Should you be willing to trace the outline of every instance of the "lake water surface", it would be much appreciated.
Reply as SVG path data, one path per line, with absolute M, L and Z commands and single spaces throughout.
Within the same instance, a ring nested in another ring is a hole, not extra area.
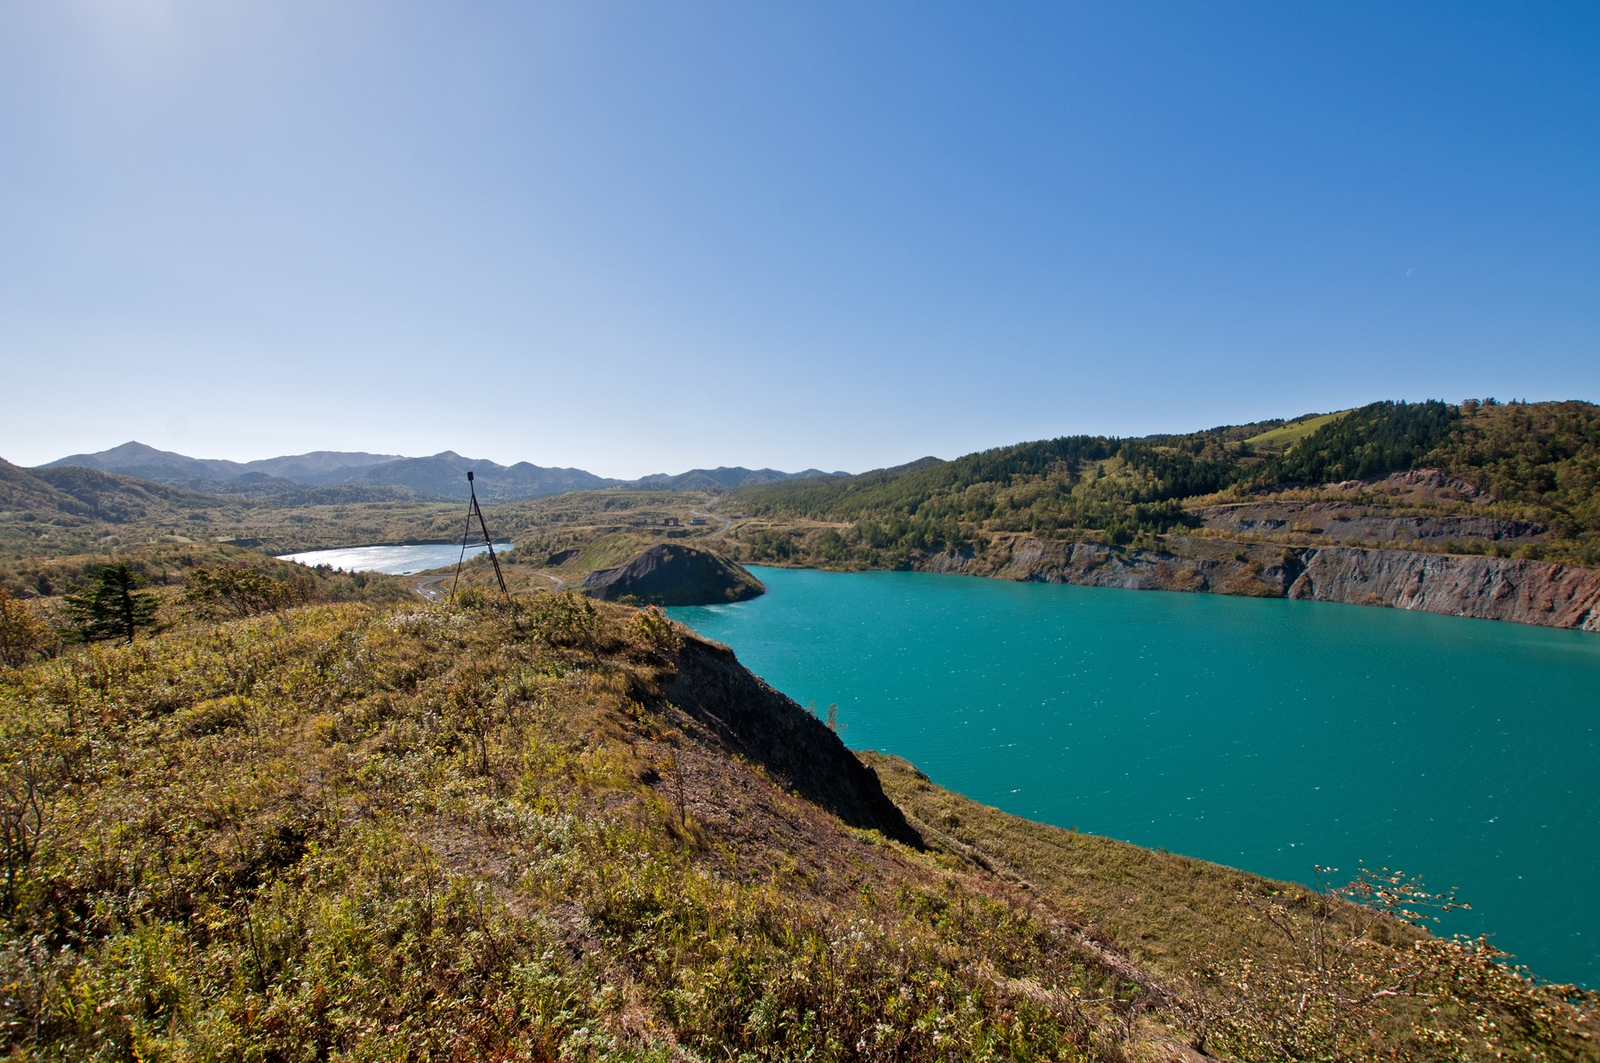
M 838 704 L 847 745 L 904 755 L 943 786 L 1028 818 L 1178 852 L 1275 877 L 1316 884 L 1315 864 L 1353 870 L 1359 860 L 1423 875 L 1430 887 L 1456 887 L 1475 910 L 1450 916 L 1446 931 L 1485 932 L 1542 978 L 1600 985 L 1600 837 L 1600 788 L 1595 729 L 1600 723 L 1600 635 L 1336 604 L 1028 584 L 914 573 L 841 574 L 762 568 L 767 595 L 741 604 L 668 610 L 697 631 L 732 646 L 746 665 L 801 703 Z
M 326 564 L 337 569 L 406 575 L 456 564 L 461 556 L 461 543 L 364 546 L 310 551 L 280 556 L 282 560 L 294 561 L 311 566 Z M 486 545 L 467 546 L 466 555 L 470 557 L 487 551 Z M 513 545 L 509 543 L 496 543 L 497 554 L 509 551 Z

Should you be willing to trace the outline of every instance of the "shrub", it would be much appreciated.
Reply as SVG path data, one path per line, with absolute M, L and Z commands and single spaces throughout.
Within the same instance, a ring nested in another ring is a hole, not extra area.
M 658 606 L 653 605 L 639 611 L 632 620 L 630 634 L 634 640 L 660 649 L 675 649 L 681 644 L 682 640 L 669 619 L 663 614 Z
M 12 597 L 0 588 L 0 664 L 10 667 L 19 667 L 39 652 L 49 636 L 48 626 L 24 603 Z
M 213 734 L 248 722 L 251 705 L 247 698 L 237 695 L 231 695 L 223 698 L 201 701 L 179 712 L 178 719 L 181 732 L 188 736 L 199 736 Z
M 278 580 L 245 566 L 227 563 L 196 568 L 184 582 L 184 600 L 205 613 L 235 617 L 246 617 L 305 602 L 312 597 L 313 582 L 311 578 Z

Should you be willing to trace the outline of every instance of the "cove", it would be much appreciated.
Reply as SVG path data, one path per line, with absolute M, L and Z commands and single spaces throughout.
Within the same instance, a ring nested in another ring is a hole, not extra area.
M 1447 917 L 1444 932 L 1484 932 L 1541 978 L 1600 987 L 1600 915 L 1589 892 L 1600 879 L 1600 777 L 1595 758 L 1600 696 L 1600 637 L 1587 633 L 1378 608 L 1194 594 L 1110 590 L 902 572 L 851 574 L 760 568 L 767 595 L 742 604 L 669 609 L 674 618 L 734 649 L 744 664 L 802 704 L 838 704 L 847 745 L 902 755 L 946 787 L 1027 818 L 1187 854 L 1272 877 L 1318 885 L 1315 864 L 1344 869 L 1325 886 L 1347 880 L 1359 860 L 1420 875 L 1431 888 L 1456 887 L 1474 909 Z

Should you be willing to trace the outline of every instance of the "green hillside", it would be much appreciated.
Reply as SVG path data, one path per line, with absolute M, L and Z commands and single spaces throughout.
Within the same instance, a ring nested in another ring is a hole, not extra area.
M 1549 525 L 1546 555 L 1589 565 L 1600 563 L 1600 530 L 1595 499 L 1598 407 L 1584 402 L 1499 405 L 1490 400 L 1463 404 L 1382 402 L 1335 414 L 1133 439 L 1073 436 L 996 448 L 917 471 L 820 478 L 737 489 L 730 502 L 771 523 L 799 520 L 849 526 L 802 538 L 754 527 L 745 537 L 751 560 L 785 561 L 801 550 L 821 562 L 898 565 L 917 552 L 967 549 L 995 534 L 1013 533 L 1131 543 L 1200 526 L 1197 510 L 1208 505 L 1274 498 L 1291 489 L 1297 499 L 1316 501 L 1329 484 L 1358 482 L 1363 506 L 1392 507 L 1392 499 L 1376 485 L 1392 473 L 1436 468 L 1486 493 L 1473 511 L 1480 515 Z M 1457 515 L 1464 510 L 1440 496 L 1407 497 L 1405 511 Z M 1328 499 L 1348 500 L 1348 486 Z
M 1588 402 L 1570 401 L 1557 403 L 1494 405 L 1469 403 L 1448 437 L 1423 459 L 1508 503 L 1526 504 L 1549 514 L 1555 537 L 1591 545 L 1600 539 L 1600 407 Z

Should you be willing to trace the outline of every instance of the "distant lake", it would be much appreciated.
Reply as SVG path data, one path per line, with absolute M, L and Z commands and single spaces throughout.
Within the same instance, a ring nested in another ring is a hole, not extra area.
M 319 550 L 283 555 L 278 559 L 298 562 L 310 566 L 322 564 L 347 571 L 362 571 L 404 575 L 457 564 L 461 556 L 461 544 L 380 545 Z M 466 553 L 470 557 L 487 551 L 487 546 L 468 546 Z M 495 547 L 497 554 L 512 550 L 512 543 L 496 543 Z
M 668 610 L 700 633 L 733 646 L 743 663 L 801 703 L 838 704 L 847 745 L 903 755 L 943 786 L 1018 815 L 1315 885 L 1315 864 L 1342 868 L 1347 881 L 1359 861 L 1422 875 L 1431 888 L 1456 887 L 1475 910 L 1450 916 L 1446 932 L 1492 931 L 1495 942 L 1542 977 L 1600 987 L 1600 913 L 1590 892 L 1600 880 L 1600 787 L 1595 730 L 1600 724 L 1600 635 L 1379 608 L 1195 594 L 1122 591 L 910 573 L 838 574 L 762 567 L 767 595 L 745 603 Z

